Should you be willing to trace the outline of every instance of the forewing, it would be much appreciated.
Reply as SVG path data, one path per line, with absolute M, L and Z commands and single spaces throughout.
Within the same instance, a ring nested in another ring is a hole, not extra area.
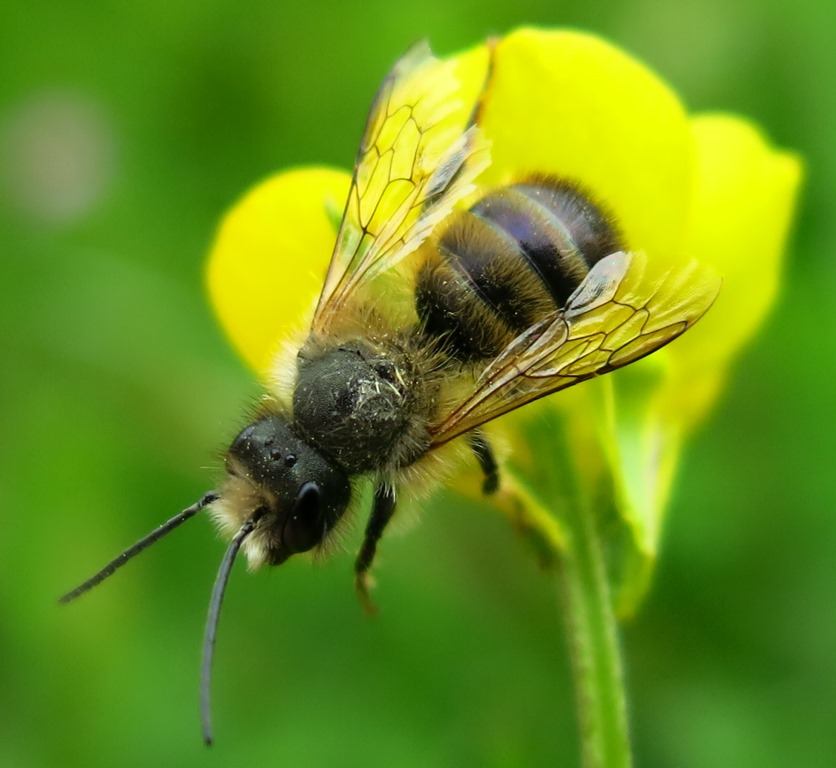
M 431 429 L 433 446 L 440 445 L 463 433 L 531 401 L 624 366 L 653 352 L 682 334 L 704 314 L 717 296 L 721 282 L 712 272 L 696 261 L 682 265 L 658 277 L 648 276 L 645 254 L 617 252 L 599 261 L 568 300 L 565 307 L 534 325 L 512 341 L 481 373 L 472 392 Z
M 458 85 L 454 75 L 454 62 L 435 59 L 425 42 L 412 48 L 396 65 L 383 83 L 373 103 L 356 162 L 353 178 L 335 247 L 313 321 L 314 332 L 326 331 L 331 318 L 351 299 L 357 288 L 412 253 L 461 198 L 473 190 L 473 179 L 489 164 L 489 152 L 475 125 L 468 125 L 456 93 Z

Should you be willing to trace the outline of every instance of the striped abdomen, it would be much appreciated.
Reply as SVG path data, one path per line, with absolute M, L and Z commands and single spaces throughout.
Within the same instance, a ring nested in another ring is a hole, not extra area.
M 516 335 L 562 306 L 597 261 L 623 247 L 611 221 L 576 185 L 556 179 L 540 179 L 501 188 L 484 196 L 467 211 L 453 213 L 418 274 L 416 289 L 416 308 L 426 334 L 443 339 L 449 355 L 464 362 L 496 357 Z

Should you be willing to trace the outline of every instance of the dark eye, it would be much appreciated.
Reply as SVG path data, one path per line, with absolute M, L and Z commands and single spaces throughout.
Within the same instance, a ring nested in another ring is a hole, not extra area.
M 325 524 L 321 490 L 317 484 L 312 482 L 307 482 L 300 489 L 283 527 L 283 543 L 290 552 L 295 553 L 307 551 L 321 542 L 325 534 Z

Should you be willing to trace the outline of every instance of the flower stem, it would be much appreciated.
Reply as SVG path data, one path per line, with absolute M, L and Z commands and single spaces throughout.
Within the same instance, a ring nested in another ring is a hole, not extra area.
M 565 617 L 565 623 L 571 656 L 581 738 L 582 764 L 585 768 L 627 768 L 632 765 L 626 711 L 624 683 L 617 629 L 603 556 L 602 543 L 594 511 L 586 494 L 577 494 L 562 510 L 561 521 L 568 539 L 567 546 L 558 553 L 556 569 Z
M 612 592 L 605 557 L 605 545 L 613 544 L 612 492 L 593 428 L 586 419 L 569 419 L 563 412 L 543 410 L 533 422 L 520 421 L 517 425 L 531 456 L 508 460 L 505 485 L 510 499 L 502 506 L 518 528 L 534 546 L 541 562 L 554 573 L 562 600 L 565 627 L 576 696 L 583 768 L 629 768 L 632 764 L 626 709 L 626 696 Z

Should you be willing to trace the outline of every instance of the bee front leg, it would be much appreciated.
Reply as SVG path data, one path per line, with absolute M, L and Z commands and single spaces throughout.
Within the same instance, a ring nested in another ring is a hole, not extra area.
M 499 487 L 499 469 L 492 449 L 485 436 L 482 431 L 477 429 L 472 431 L 468 436 L 468 442 L 484 474 L 484 479 L 482 488 L 484 495 L 490 495 L 496 492 Z
M 377 544 L 394 512 L 396 500 L 394 491 L 391 487 L 380 485 L 375 489 L 372 510 L 367 525 L 363 542 L 355 562 L 355 586 L 362 604 L 367 613 L 372 614 L 376 613 L 376 607 L 370 597 L 371 580 L 369 572 L 375 556 Z

